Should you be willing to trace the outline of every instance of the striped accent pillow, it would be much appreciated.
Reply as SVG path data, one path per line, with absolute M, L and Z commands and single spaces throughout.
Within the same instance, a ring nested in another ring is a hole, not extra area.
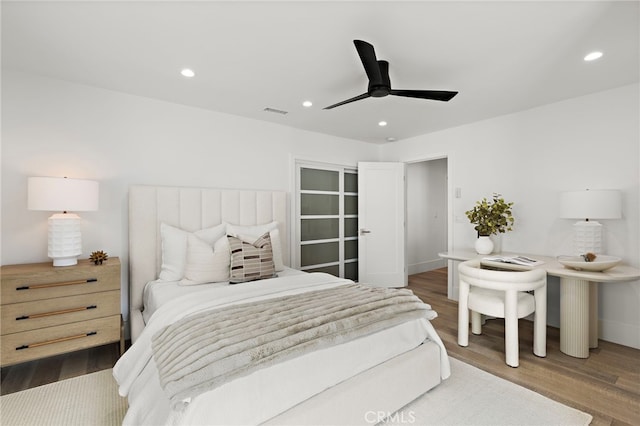
M 252 244 L 241 240 L 235 237 L 227 235 L 229 243 L 231 255 L 230 276 L 230 283 L 240 283 L 267 278 L 271 278 L 275 276 L 275 270 L 270 235 L 267 231 Z

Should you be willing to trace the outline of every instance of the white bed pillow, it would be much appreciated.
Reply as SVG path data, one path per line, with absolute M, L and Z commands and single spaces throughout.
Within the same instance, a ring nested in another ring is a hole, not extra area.
M 283 262 L 282 249 L 277 220 L 272 222 L 267 224 L 243 226 L 226 223 L 226 229 L 227 235 L 230 235 L 252 244 L 261 237 L 265 233 L 269 231 L 275 268 L 276 272 L 284 271 L 285 267 Z
M 194 234 L 189 234 L 187 238 L 187 248 L 186 261 L 184 273 L 184 278 L 180 281 L 179 285 L 194 285 L 206 283 L 221 282 L 229 281 L 230 273 L 230 254 L 229 245 L 226 236 L 221 237 L 213 246 L 199 238 Z
M 221 224 L 210 228 L 206 228 L 192 233 L 165 223 L 161 223 L 160 227 L 162 255 L 162 264 L 159 279 L 166 281 L 178 281 L 184 278 L 184 273 L 186 264 L 187 250 L 187 239 L 189 234 L 193 234 L 213 247 L 216 241 L 225 236 L 226 230 L 225 224 Z

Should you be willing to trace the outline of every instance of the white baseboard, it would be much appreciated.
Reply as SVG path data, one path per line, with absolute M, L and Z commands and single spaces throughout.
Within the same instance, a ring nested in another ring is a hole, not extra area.
M 442 268 L 447 266 L 447 262 L 446 259 L 442 259 L 438 259 L 430 260 L 412 264 L 408 265 L 408 274 L 411 275 L 429 271 L 436 269 Z

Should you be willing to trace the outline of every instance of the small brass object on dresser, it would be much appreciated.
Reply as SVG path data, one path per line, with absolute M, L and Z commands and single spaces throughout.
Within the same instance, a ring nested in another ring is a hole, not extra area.
M 101 264 L 108 259 L 108 256 L 106 252 L 99 250 L 101 251 L 96 251 L 92 252 L 89 258 L 89 260 L 93 262 L 96 265 Z

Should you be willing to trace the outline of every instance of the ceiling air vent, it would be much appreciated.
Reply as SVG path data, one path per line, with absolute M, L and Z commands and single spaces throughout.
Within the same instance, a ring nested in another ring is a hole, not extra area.
M 268 112 L 273 113 L 284 115 L 288 114 L 288 111 L 285 111 L 272 108 L 266 107 L 268 108 L 264 108 L 264 111 Z

